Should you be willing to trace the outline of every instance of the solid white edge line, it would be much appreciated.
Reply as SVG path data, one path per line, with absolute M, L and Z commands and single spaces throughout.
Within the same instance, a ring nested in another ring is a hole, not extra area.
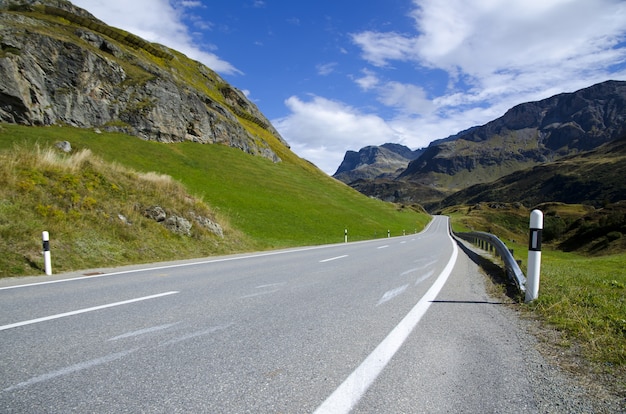
M 94 307 L 81 309 L 64 313 L 43 317 L 29 320 L 6 325 L 0 326 L 0 331 L 36 323 L 52 320 L 84 313 L 103 309 L 137 302 L 161 297 L 179 293 L 177 290 L 163 293 L 127 300 L 109 304 L 102 305 Z
M 457 260 L 458 248 L 448 233 L 449 238 L 453 247 L 453 251 L 449 261 L 434 283 L 420 300 L 402 320 L 358 367 L 348 377 L 316 410 L 313 414 L 334 414 L 347 413 L 351 411 L 402 345 L 426 312 L 444 285 L 452 271 Z

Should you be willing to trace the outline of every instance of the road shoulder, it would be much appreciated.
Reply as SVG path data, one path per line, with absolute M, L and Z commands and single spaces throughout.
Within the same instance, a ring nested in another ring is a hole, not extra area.
M 611 389 L 614 384 L 609 377 L 596 374 L 593 366 L 578 355 L 576 345 L 565 348 L 561 346 L 562 340 L 559 332 L 546 325 L 533 315 L 522 310 L 523 305 L 510 298 L 512 294 L 511 287 L 506 287 L 502 269 L 481 257 L 476 257 L 477 253 L 486 254 L 465 242 L 459 240 L 459 246 L 464 255 L 474 262 L 475 271 L 482 281 L 486 293 L 492 300 L 501 301 L 508 305 L 498 308 L 502 315 L 509 320 L 512 327 L 517 330 L 520 344 L 526 351 L 525 370 L 533 388 L 536 402 L 540 412 L 586 413 L 609 413 L 626 412 L 626 399 L 617 395 L 617 390 Z

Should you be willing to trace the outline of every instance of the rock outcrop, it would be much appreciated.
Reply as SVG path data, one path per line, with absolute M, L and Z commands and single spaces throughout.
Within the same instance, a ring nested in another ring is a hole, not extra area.
M 380 178 L 394 178 L 401 173 L 405 169 L 409 162 L 417 158 L 423 150 L 412 150 L 405 146 L 399 144 L 387 143 L 380 146 L 368 146 L 361 149 L 357 152 L 353 151 L 347 151 L 341 164 L 333 176 L 335 178 L 346 183 L 350 183 L 358 180 Z
M 184 141 L 226 145 L 279 162 L 279 158 L 266 141 L 253 133 L 256 127 L 265 129 L 284 145 L 289 146 L 257 108 L 242 92 L 231 86 L 209 68 L 161 45 L 153 44 L 121 30 L 108 26 L 85 11 L 63 0 L 0 0 L 0 121 L 30 125 L 48 125 L 57 124 L 124 132 L 144 139 L 169 143 Z
M 199 225 L 216 235 L 222 238 L 224 237 L 222 226 L 207 217 L 199 215 L 193 211 L 189 211 L 187 214 L 188 218 L 175 214 L 169 214 L 160 206 L 151 206 L 143 209 L 143 215 L 148 218 L 162 224 L 165 228 L 174 233 L 187 236 L 191 236 L 191 230 L 193 226 L 191 219 Z

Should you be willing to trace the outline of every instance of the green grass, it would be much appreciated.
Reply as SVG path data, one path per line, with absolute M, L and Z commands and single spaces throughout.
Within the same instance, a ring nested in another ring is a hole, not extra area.
M 212 211 L 206 204 L 188 194 L 183 186 L 169 177 L 152 173 L 141 174 L 127 168 L 104 162 L 87 150 L 78 151 L 69 157 L 53 149 L 37 147 L 33 148 L 18 147 L 0 152 L 0 177 L 3 183 L 0 194 L 0 276 L 10 276 L 41 273 L 41 231 L 50 231 L 54 272 L 133 263 L 196 257 L 248 249 L 252 244 L 250 240 L 229 226 L 228 220 Z M 142 211 L 157 204 L 171 215 L 183 216 L 193 222 L 191 213 L 222 223 L 225 236 L 219 237 L 196 223 L 190 236 L 182 236 L 172 233 L 156 222 L 145 217 Z
M 421 230 L 431 217 L 410 208 L 370 199 L 326 175 L 275 142 L 283 162 L 275 163 L 226 146 L 191 143 L 166 144 L 147 141 L 117 133 L 101 133 L 67 127 L 46 127 L 38 128 L 9 125 L 0 125 L 0 154 L 9 154 L 17 144 L 28 151 L 33 151 L 36 145 L 46 148 L 61 140 L 70 141 L 74 153 L 87 149 L 104 162 L 97 172 L 108 185 L 107 192 L 92 194 L 85 190 L 91 179 L 84 170 L 80 173 L 58 173 L 52 181 L 48 176 L 55 175 L 49 172 L 43 175 L 34 166 L 21 171 L 18 163 L 4 172 L 7 177 L 23 174 L 21 184 L 24 191 L 18 196 L 1 196 L 0 207 L 7 252 L 3 257 L 12 256 L 1 275 L 17 275 L 29 272 L 28 263 L 37 260 L 38 238 L 43 230 L 50 230 L 56 217 L 67 226 L 63 231 L 56 230 L 56 238 L 71 234 L 71 225 L 91 220 L 84 228 L 100 229 L 109 223 L 90 216 L 73 217 L 76 212 L 83 214 L 80 204 L 96 204 L 93 211 L 106 199 L 116 202 L 130 215 L 134 201 L 126 198 L 126 193 L 132 190 L 133 179 L 118 183 L 122 178 L 109 175 L 115 162 L 140 173 L 155 172 L 169 175 L 184 185 L 185 196 L 203 201 L 206 208 L 230 229 L 224 242 L 219 242 L 220 249 L 192 248 L 193 240 L 182 242 L 176 235 L 174 244 L 147 258 L 161 260 L 255 249 L 268 249 L 304 245 L 342 242 L 347 227 L 350 241 L 386 236 L 388 229 L 393 236 Z M 101 250 L 102 257 L 63 265 L 57 258 L 57 265 L 66 270 L 100 266 L 110 258 L 112 264 L 141 261 L 139 257 L 123 252 L 129 249 L 118 244 L 113 234 L 100 240 L 94 236 L 87 237 L 72 251 Z M 27 197 L 35 189 L 68 193 L 61 203 L 42 203 L 35 200 L 42 195 Z M 12 248 L 18 238 L 27 240 L 29 247 Z M 158 242 L 157 237 L 142 245 L 145 251 Z M 183 206 L 176 203 L 169 208 L 178 211 L 184 210 Z M 113 185 L 124 189 L 120 195 L 110 189 Z M 29 211 L 29 218 L 13 218 Z M 167 233 L 160 232 L 158 237 L 171 238 Z M 115 207 L 108 207 L 110 216 L 114 214 Z M 141 204 L 149 204 L 151 199 L 147 198 Z M 140 248 L 132 245 L 130 250 L 136 251 Z
M 626 270 L 623 266 L 626 262 L 626 254 L 621 254 L 591 258 L 579 256 L 575 254 L 548 250 L 542 253 L 540 288 L 538 299 L 526 306 L 540 315 L 550 324 L 564 333 L 566 340 L 575 340 L 585 345 L 582 347 L 586 357 L 594 361 L 619 366 L 626 366 Z

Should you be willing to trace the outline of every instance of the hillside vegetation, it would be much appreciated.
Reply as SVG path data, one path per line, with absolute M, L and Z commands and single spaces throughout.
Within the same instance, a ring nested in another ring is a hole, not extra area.
M 598 207 L 626 199 L 626 185 L 624 178 L 626 171 L 626 134 L 595 149 L 547 163 L 511 174 L 489 183 L 473 185 L 442 200 L 439 206 L 449 206 L 463 204 L 471 205 L 476 203 L 489 201 L 518 202 L 528 206 L 554 201 L 572 204 L 586 204 Z
M 351 241 L 386 236 L 388 230 L 394 235 L 421 230 L 431 217 L 408 207 L 390 204 L 368 198 L 327 176 L 277 142 L 275 146 L 284 162 L 276 163 L 223 145 L 201 145 L 189 142 L 168 144 L 146 141 L 118 133 L 99 133 L 89 130 L 67 127 L 30 127 L 2 124 L 0 128 L 0 175 L 4 184 L 0 190 L 0 233 L 1 239 L 0 276 L 10 276 L 40 273 L 43 266 L 41 255 L 41 231 L 50 231 L 54 272 L 159 260 L 170 260 L 236 252 L 304 245 L 342 242 L 346 227 Z M 189 217 L 189 212 L 210 218 L 222 226 L 224 233 L 223 239 L 195 224 L 190 236 L 173 234 L 158 223 L 143 216 L 143 209 L 157 204 L 167 211 Z M 73 151 L 67 155 L 53 147 L 59 141 L 70 141 Z

